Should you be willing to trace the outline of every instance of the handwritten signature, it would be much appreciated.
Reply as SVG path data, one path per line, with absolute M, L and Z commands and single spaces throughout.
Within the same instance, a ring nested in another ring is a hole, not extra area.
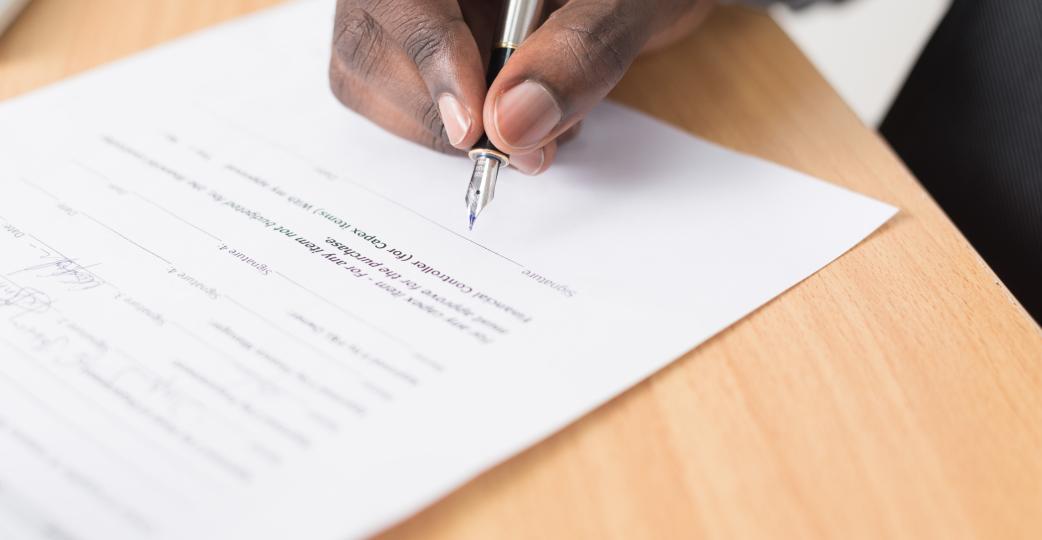
M 37 289 L 22 286 L 12 281 L 0 276 L 0 308 L 9 307 L 14 308 L 16 312 L 12 318 L 32 313 L 45 313 L 51 308 L 52 302 L 50 297 Z
M 89 270 L 99 264 L 83 266 L 74 259 L 63 257 L 56 257 L 48 254 L 40 257 L 46 261 L 44 262 L 23 268 L 7 275 L 12 276 L 30 273 L 39 278 L 54 279 L 59 283 L 78 291 L 84 291 L 104 286 L 105 282 Z

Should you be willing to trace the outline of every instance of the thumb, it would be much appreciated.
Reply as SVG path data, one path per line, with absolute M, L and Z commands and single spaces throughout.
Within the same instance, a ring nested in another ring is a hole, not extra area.
M 511 58 L 490 88 L 483 111 L 484 123 L 490 140 L 507 154 L 528 153 L 543 147 L 577 123 L 614 88 L 654 32 L 658 14 L 647 5 L 657 3 L 644 0 L 572 0 L 553 13 L 543 26 L 530 36 Z

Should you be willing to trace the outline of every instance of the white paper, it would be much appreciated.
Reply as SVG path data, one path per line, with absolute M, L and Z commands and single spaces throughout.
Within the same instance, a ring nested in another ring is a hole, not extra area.
M 797 173 L 716 147 L 617 106 L 600 107 L 549 174 L 534 179 L 505 171 L 494 203 L 468 234 L 463 198 L 470 165 L 465 159 L 442 156 L 389 136 L 335 103 L 325 84 L 332 2 L 314 1 L 288 5 L 209 31 L 0 106 L 0 538 L 155 539 L 336 539 L 373 533 L 416 511 L 468 479 L 555 431 L 662 367 L 838 257 L 886 221 L 895 209 Z

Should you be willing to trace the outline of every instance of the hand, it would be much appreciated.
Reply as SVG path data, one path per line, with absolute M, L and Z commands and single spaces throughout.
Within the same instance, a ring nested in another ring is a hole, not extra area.
M 338 0 L 330 75 L 332 89 L 341 102 L 393 133 L 443 152 L 456 152 L 471 148 L 484 130 L 496 146 L 511 155 L 514 167 L 527 174 L 540 174 L 552 164 L 559 140 L 574 130 L 589 111 L 612 90 L 641 51 L 663 45 L 686 34 L 705 18 L 714 0 L 549 0 L 549 18 L 518 50 L 486 93 L 484 69 L 500 9 L 500 2 L 487 0 Z

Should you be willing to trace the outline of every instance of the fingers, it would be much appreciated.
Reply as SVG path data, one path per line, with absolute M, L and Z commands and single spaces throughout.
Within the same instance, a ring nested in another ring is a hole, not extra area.
M 511 155 L 510 165 L 525 175 L 537 175 L 546 171 L 553 162 L 556 156 L 558 145 L 557 141 L 552 141 L 545 146 L 532 152 Z
M 659 41 L 652 36 L 689 16 L 693 5 L 708 5 L 711 0 L 567 0 L 512 58 L 486 95 L 482 59 L 469 25 L 491 29 L 492 2 L 463 2 L 466 20 L 459 0 L 338 0 L 335 43 L 330 72 L 332 90 L 343 103 L 391 132 L 441 151 L 467 150 L 485 131 L 497 146 L 511 155 L 516 168 L 530 175 L 544 171 L 555 158 L 558 143 L 577 131 L 577 124 L 618 82 L 641 50 Z
M 566 143 L 578 137 L 582 130 L 583 122 L 579 121 L 573 125 L 555 140 L 559 143 Z
M 526 175 L 539 175 L 546 171 L 554 162 L 560 144 L 564 144 L 576 138 L 581 133 L 582 121 L 574 125 L 555 140 L 551 141 L 545 146 L 535 151 L 521 154 L 515 154 L 511 156 L 511 166 Z
M 476 44 L 455 0 L 339 0 L 337 8 L 333 55 L 330 68 L 331 87 L 341 102 L 385 128 L 401 136 L 442 151 L 471 148 L 483 131 L 481 112 L 485 91 L 481 60 Z
M 680 7 L 692 3 L 674 0 L 572 0 L 551 15 L 547 22 L 525 41 L 490 88 L 483 113 L 489 137 L 497 147 L 510 154 L 526 154 L 543 147 L 571 128 L 613 89 L 655 32 L 664 27 L 673 10 L 680 11 Z
M 371 8 L 381 19 L 388 32 L 400 46 L 411 63 L 415 65 L 441 115 L 450 143 L 460 149 L 471 148 L 483 131 L 481 112 L 486 90 L 481 57 L 472 33 L 465 21 L 458 0 L 418 0 L 393 2 L 370 0 Z
M 454 150 L 444 134 L 438 112 L 417 71 L 408 61 L 403 51 L 391 43 L 381 25 L 368 13 L 359 9 L 351 9 L 337 14 L 333 54 L 330 65 L 330 82 L 333 93 L 346 106 L 364 116 L 392 133 L 443 152 Z

